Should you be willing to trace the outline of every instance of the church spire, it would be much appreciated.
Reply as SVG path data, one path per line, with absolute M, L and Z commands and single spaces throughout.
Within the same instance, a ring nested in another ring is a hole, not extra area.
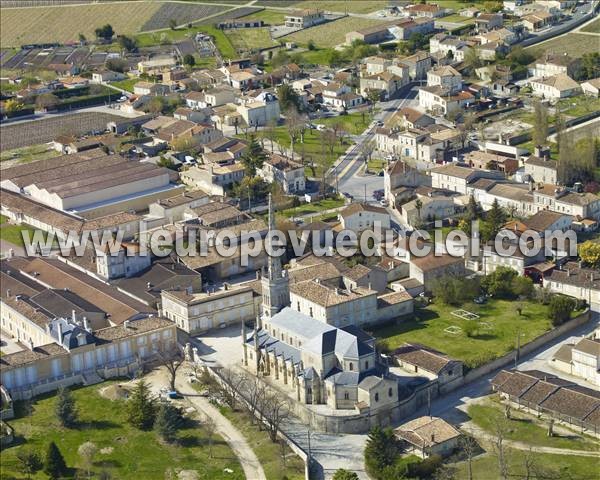
M 268 275 L 270 280 L 274 280 L 281 277 L 282 270 L 280 258 L 273 255 L 268 255 Z M 273 194 L 269 193 L 268 198 L 268 222 L 269 234 L 267 238 L 268 246 L 272 252 L 272 247 L 271 242 L 272 238 L 270 235 L 276 230 L 275 223 L 275 215 L 273 210 L 272 195 Z

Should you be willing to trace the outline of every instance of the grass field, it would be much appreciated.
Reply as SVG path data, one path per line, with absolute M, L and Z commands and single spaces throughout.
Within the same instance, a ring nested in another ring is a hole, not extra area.
M 599 443 L 585 437 L 573 436 L 568 437 L 559 435 L 551 437 L 547 436 L 547 427 L 536 423 L 534 417 L 526 414 L 515 409 L 511 409 L 510 419 L 506 419 L 508 426 L 506 439 L 522 442 L 534 446 L 539 446 L 577 450 L 597 451 L 600 447 Z M 475 424 L 490 434 L 494 434 L 495 418 L 504 417 L 504 407 L 497 401 L 488 400 L 484 403 L 469 405 L 468 414 Z
M 467 304 L 461 307 L 480 316 L 479 320 L 490 324 L 491 328 L 487 329 L 483 326 L 477 330 L 470 339 L 465 333 L 451 334 L 444 331 L 448 326 L 457 326 L 463 328 L 466 324 L 476 320 L 463 320 L 450 313 L 458 308 L 434 302 L 425 308 L 417 309 L 414 317 L 398 324 L 376 329 L 373 333 L 376 338 L 383 340 L 389 349 L 393 350 L 405 342 L 414 342 L 423 344 L 443 352 L 454 358 L 463 360 L 467 366 L 473 368 L 505 354 L 516 347 L 517 333 L 521 334 L 520 341 L 522 345 L 532 340 L 551 328 L 551 324 L 547 317 L 548 306 L 530 302 L 523 303 L 522 317 L 515 310 L 515 302 L 500 300 L 490 300 L 485 305 Z
M 224 33 L 229 39 L 234 48 L 239 52 L 246 52 L 279 45 L 271 37 L 268 26 L 262 28 L 254 28 L 242 29 L 244 28 L 225 30 Z
M 383 0 L 308 0 L 296 2 L 291 6 L 294 8 L 318 8 L 322 10 L 339 12 L 360 13 L 368 13 L 376 11 L 386 7 L 390 2 Z
M 18 164 L 47 159 L 62 155 L 57 151 L 49 147 L 46 143 L 33 146 L 4 151 L 0 153 L 0 162 L 7 162 L 11 164 Z
M 343 130 L 351 134 L 357 135 L 362 133 L 370 124 L 372 116 L 365 112 L 364 119 L 362 114 L 354 112 L 354 113 L 332 117 L 325 118 L 320 120 L 315 120 L 314 123 L 330 126 L 337 123 L 341 125 Z
M 598 40 L 591 36 L 583 34 L 573 33 L 557 37 L 551 40 L 526 48 L 526 50 L 530 52 L 538 58 L 546 52 L 551 51 L 555 54 L 561 54 L 566 53 L 573 57 L 580 57 L 586 53 L 593 53 L 598 51 Z
M 306 174 L 313 177 L 313 172 L 309 165 L 314 164 L 316 176 L 320 176 L 323 170 L 327 170 L 339 156 L 343 154 L 349 146 L 349 144 L 340 145 L 339 141 L 333 146 L 333 154 L 331 154 L 326 143 L 324 150 L 321 139 L 321 133 L 314 130 L 306 130 L 304 138 L 304 143 L 297 142 L 295 146 L 295 153 L 298 155 L 303 155 L 305 159 L 306 169 Z M 273 140 L 277 143 L 287 148 L 290 148 L 291 142 L 287 127 L 284 125 L 276 128 Z M 265 145 L 270 147 L 269 140 L 265 137 Z M 258 135 L 262 134 L 259 130 Z
M 284 467 L 281 456 L 281 446 L 271 441 L 266 431 L 258 429 L 257 425 L 251 423 L 250 418 L 247 413 L 232 410 L 223 406 L 220 410 L 242 434 L 248 441 L 255 453 L 265 473 L 267 480 L 278 480 L 282 479 L 293 480 L 300 480 L 304 478 L 304 462 L 287 448 L 285 449 L 286 459 Z
M 140 81 L 138 78 L 130 78 L 122 80 L 111 82 L 111 85 L 133 93 L 134 89 L 134 85 Z
M 535 453 L 535 462 L 538 467 L 556 472 L 556 475 L 542 477 L 544 478 L 563 479 L 597 480 L 598 476 L 592 472 L 597 472 L 598 466 L 598 458 L 563 455 L 556 455 L 541 453 Z M 492 454 L 490 449 L 490 453 L 478 456 L 473 459 L 472 465 L 473 479 L 493 480 L 501 478 L 499 473 L 497 456 Z M 526 479 L 525 462 L 527 451 L 506 449 L 507 462 L 509 466 L 509 479 Z M 467 479 L 467 465 L 465 461 L 454 465 L 457 469 L 455 479 Z M 543 478 L 537 476 L 529 478 Z
M 345 37 L 346 33 L 359 29 L 370 27 L 378 24 L 382 22 L 381 20 L 365 18 L 351 17 L 344 17 L 344 18 L 306 29 L 281 37 L 286 41 L 291 41 L 301 45 L 306 45 L 310 39 L 319 47 L 331 47 L 345 42 Z
M 208 457 L 207 437 L 202 427 L 194 422 L 179 430 L 177 444 L 165 445 L 158 441 L 154 432 L 140 431 L 129 426 L 126 421 L 125 406 L 122 400 L 111 401 L 101 396 L 99 390 L 107 386 L 107 382 L 98 385 L 73 390 L 79 413 L 79 425 L 72 429 L 65 429 L 59 426 L 54 413 L 55 396 L 43 396 L 31 403 L 18 402 L 16 419 L 8 421 L 15 430 L 15 435 L 23 440 L 13 447 L 2 449 L 2 475 L 18 475 L 19 469 L 15 454 L 22 448 L 30 447 L 42 454 L 49 441 L 54 441 L 62 452 L 68 467 L 82 469 L 81 460 L 77 453 L 78 446 L 87 441 L 93 441 L 100 450 L 92 469 L 97 474 L 104 469 L 114 479 L 165 478 L 165 471 L 169 468 L 197 471 L 197 478 L 225 479 L 236 480 L 244 478 L 242 470 L 235 456 L 223 440 L 215 435 L 213 446 L 213 458 Z M 224 467 L 234 471 L 230 474 L 223 472 Z M 40 473 L 33 478 L 48 478 Z
M 294 208 L 285 209 L 278 212 L 278 215 L 288 218 L 303 216 L 313 214 L 317 214 L 324 211 L 340 207 L 344 205 L 344 200 L 340 198 L 335 199 L 324 199 L 316 202 L 306 203 Z
M 600 18 L 598 18 L 583 28 L 582 27 L 581 31 L 593 33 L 600 33 Z
M 266 9 L 261 11 L 242 17 L 243 20 L 252 19 L 259 20 L 263 20 L 264 23 L 270 25 L 282 25 L 285 21 L 285 13 L 280 11 Z

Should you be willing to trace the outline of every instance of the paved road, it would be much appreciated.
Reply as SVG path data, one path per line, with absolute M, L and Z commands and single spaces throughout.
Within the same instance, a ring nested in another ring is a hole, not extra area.
M 336 182 L 339 191 L 351 194 L 356 200 L 374 201 L 373 190 L 383 189 L 383 177 L 362 174 L 364 163 L 361 152 L 361 145 L 374 139 L 377 126 L 373 125 L 366 130 L 362 134 L 355 137 L 356 145 L 344 155 L 330 171 L 332 182 Z M 380 121 L 385 123 L 397 110 L 416 102 L 418 91 L 416 86 L 408 91 L 400 98 L 376 104 L 380 110 L 374 117 L 375 122 Z

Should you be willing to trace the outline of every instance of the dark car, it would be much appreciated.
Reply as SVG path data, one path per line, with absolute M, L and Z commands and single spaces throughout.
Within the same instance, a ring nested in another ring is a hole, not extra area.
M 384 191 L 383 189 L 380 189 L 373 191 L 373 196 L 377 201 L 381 200 L 384 196 Z

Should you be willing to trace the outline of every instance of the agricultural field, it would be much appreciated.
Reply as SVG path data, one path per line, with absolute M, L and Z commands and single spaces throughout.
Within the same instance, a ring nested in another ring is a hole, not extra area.
M 216 5 L 206 5 L 195 3 L 182 3 L 166 2 L 158 9 L 150 19 L 143 24 L 140 31 L 150 31 L 168 28 L 171 20 L 175 20 L 177 25 L 182 25 L 196 21 L 206 19 L 224 11 L 227 7 Z
M 356 30 L 373 26 L 382 23 L 382 20 L 353 17 L 344 17 L 344 18 L 299 31 L 283 37 L 282 40 L 294 42 L 301 45 L 306 45 L 311 39 L 319 47 L 323 48 L 336 46 L 345 42 L 345 37 L 346 33 Z
M 72 428 L 64 428 L 59 425 L 55 413 L 55 394 L 38 397 L 33 401 L 16 403 L 16 418 L 8 422 L 15 431 L 15 435 L 19 440 L 16 445 L 2 449 L 2 476 L 8 478 L 24 478 L 16 454 L 26 447 L 43 454 L 50 441 L 54 441 L 63 455 L 70 470 L 68 478 L 102 478 L 101 471 L 106 472 L 104 478 L 127 480 L 158 478 L 177 478 L 177 474 L 166 477 L 165 472 L 171 469 L 184 470 L 190 472 L 184 478 L 241 480 L 244 476 L 240 464 L 230 448 L 220 436 L 214 435 L 212 442 L 212 456 L 209 456 L 208 435 L 200 423 L 194 420 L 187 420 L 184 426 L 178 430 L 176 442 L 170 445 L 159 441 L 153 431 L 142 431 L 134 428 L 126 422 L 125 400 L 117 397 L 113 401 L 100 394 L 116 382 L 104 382 L 97 385 L 72 389 L 78 413 L 78 423 Z M 88 440 L 97 446 L 98 450 L 89 475 L 85 474 L 85 466 L 77 451 L 79 446 Z M 40 472 L 34 476 L 38 479 L 49 478 Z
M 278 1 L 260 0 L 257 3 L 258 6 L 277 6 L 300 9 L 309 8 L 318 8 L 322 10 L 338 12 L 361 13 L 370 13 L 384 8 L 391 3 L 385 0 L 315 0 L 293 1 Z
M 50 142 L 60 135 L 66 134 L 81 135 L 94 130 L 99 130 L 104 131 L 108 122 L 115 120 L 122 119 L 123 117 L 106 113 L 98 112 L 81 112 L 79 113 L 67 114 L 49 118 L 21 123 L 3 125 L 0 129 L 0 151 L 2 151 Z
M 598 18 L 593 21 L 581 29 L 581 31 L 585 32 L 594 33 L 600 33 L 600 18 Z
M 475 368 L 507 353 L 516 347 L 517 334 L 521 335 L 520 339 L 521 345 L 529 342 L 552 328 L 550 321 L 547 317 L 548 306 L 530 301 L 522 303 L 522 314 L 518 315 L 515 309 L 515 302 L 493 299 L 482 305 L 469 303 L 461 307 L 480 316 L 478 320 L 469 320 L 458 317 L 452 314 L 458 308 L 441 303 L 433 303 L 424 308 L 416 309 L 414 317 L 390 326 L 375 329 L 372 334 L 381 342 L 381 346 L 393 350 L 397 348 L 405 342 L 412 343 L 420 343 L 445 353 L 454 358 L 462 360 L 469 368 Z M 474 322 L 479 327 L 469 338 L 465 332 L 466 324 Z M 453 331 L 455 327 L 460 327 L 460 331 Z
M 43 144 L 3 151 L 0 154 L 1 167 L 4 168 L 18 164 L 47 159 L 55 157 L 60 155 L 60 153 L 44 142 Z
M 60 42 L 77 41 L 80 33 L 93 40 L 95 28 L 110 23 L 117 34 L 132 34 L 145 30 L 166 28 L 171 18 L 178 16 L 185 22 L 204 18 L 208 15 L 213 15 L 225 10 L 226 7 L 215 5 L 189 4 L 143 1 L 145 2 L 126 2 L 53 7 L 19 8 L 4 8 L 0 17 L 0 41 L 3 48 L 18 46 L 29 43 Z
M 570 33 L 555 38 L 526 48 L 526 50 L 539 58 L 546 52 L 551 51 L 555 54 L 567 54 L 573 57 L 580 57 L 586 53 L 593 53 L 598 51 L 598 41 L 589 35 L 577 33 Z
M 262 20 L 265 24 L 272 25 L 279 25 L 285 23 L 285 13 L 281 11 L 270 10 L 265 8 L 264 10 L 257 12 L 253 13 L 242 18 L 244 20 Z
M 237 52 L 247 52 L 279 45 L 272 38 L 268 27 L 264 27 L 262 28 L 243 28 L 224 30 L 225 34 Z

